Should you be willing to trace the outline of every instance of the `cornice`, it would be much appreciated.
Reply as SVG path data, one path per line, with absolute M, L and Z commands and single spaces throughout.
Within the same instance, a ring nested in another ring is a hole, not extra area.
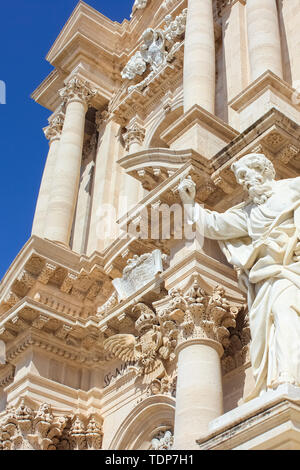
M 59 95 L 59 91 L 64 85 L 64 81 L 68 74 L 58 69 L 54 69 L 35 90 L 31 95 L 31 98 L 38 103 L 53 112 L 60 106 L 61 102 Z
M 162 183 L 182 167 L 188 161 L 193 158 L 200 161 L 202 157 L 192 150 L 188 150 L 176 151 L 164 148 L 151 148 L 135 153 L 129 154 L 119 160 L 118 163 L 127 173 L 137 179 L 143 184 L 145 179 L 148 179 L 148 184 L 151 185 L 151 189 Z M 207 160 L 203 158 L 202 162 L 204 166 L 207 164 Z M 149 182 L 153 180 L 153 185 Z
M 120 24 L 111 20 L 81 0 L 76 7 L 54 43 L 46 57 L 46 60 L 53 64 L 57 59 L 57 57 L 64 46 L 77 31 L 81 31 L 84 36 L 86 36 L 92 40 L 94 40 L 96 35 L 102 32 L 104 33 L 103 37 L 106 41 L 106 48 L 113 53 L 116 41 L 116 34 L 120 33 L 122 28 Z M 125 19 L 125 24 L 128 23 Z

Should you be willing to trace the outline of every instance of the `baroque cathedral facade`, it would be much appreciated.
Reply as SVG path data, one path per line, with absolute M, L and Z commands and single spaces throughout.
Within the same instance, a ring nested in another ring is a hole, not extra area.
M 193 227 L 185 223 L 178 187 L 188 177 L 196 184 L 196 201 L 208 210 L 222 212 L 242 202 L 244 195 L 231 170 L 232 164 L 251 152 L 263 154 L 274 164 L 279 180 L 300 176 L 300 0 L 135 0 L 130 21 L 114 22 L 80 0 L 46 57 L 54 69 L 33 93 L 33 100 L 49 110 L 49 122 L 44 131 L 50 145 L 38 198 L 31 236 L 6 273 L 0 287 L 0 341 L 6 352 L 0 363 L 0 450 L 33 449 L 39 450 L 280 449 L 300 449 L 300 392 L 286 384 L 278 391 L 246 401 L 255 384 L 250 357 L 251 336 L 246 297 L 239 284 L 237 269 L 228 263 L 217 242 L 189 234 Z

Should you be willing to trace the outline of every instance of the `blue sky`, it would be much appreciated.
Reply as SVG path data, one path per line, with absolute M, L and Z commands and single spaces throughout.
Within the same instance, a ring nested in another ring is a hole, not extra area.
M 16 0 L 14 1 L 0 1 L 0 80 L 6 82 L 6 105 L 0 104 L 0 175 L 1 179 L 0 192 L 0 218 L 1 222 L 0 239 L 1 254 L 0 261 L 0 280 L 30 236 L 36 201 L 43 170 L 48 150 L 48 144 L 41 129 L 46 126 L 50 112 L 34 102 L 29 96 L 34 90 L 52 70 L 52 66 L 44 58 L 78 2 L 74 0 Z M 89 0 L 87 3 L 113 20 L 120 21 L 129 17 L 134 0 Z

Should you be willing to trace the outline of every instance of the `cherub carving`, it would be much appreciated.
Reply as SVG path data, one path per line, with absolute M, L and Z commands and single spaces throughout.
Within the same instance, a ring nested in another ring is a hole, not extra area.
M 151 28 L 147 28 L 143 34 L 144 43 L 142 46 L 140 51 L 142 56 L 146 63 L 149 63 L 153 71 L 157 68 L 162 65 L 166 57 L 165 44 L 165 39 L 163 31 L 159 30 L 155 30 Z

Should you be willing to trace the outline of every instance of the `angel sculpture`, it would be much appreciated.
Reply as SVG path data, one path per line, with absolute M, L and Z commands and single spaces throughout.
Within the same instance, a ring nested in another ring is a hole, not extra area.
M 147 64 L 148 62 L 153 70 L 157 69 L 160 65 L 162 65 L 166 56 L 166 52 L 164 47 L 165 43 L 164 33 L 160 30 L 154 30 L 151 28 L 147 28 L 143 34 L 144 43 L 140 50 L 142 58 L 144 59 Z
M 143 383 L 150 384 L 156 379 L 160 379 L 168 375 L 167 374 L 164 361 L 168 360 L 172 361 L 175 357 L 174 351 L 177 343 L 177 336 L 178 332 L 175 322 L 168 319 L 164 313 L 157 317 L 153 311 L 145 304 L 139 303 L 133 309 L 133 313 L 137 312 L 141 314 L 134 325 L 138 333 L 138 338 L 131 334 L 118 334 L 107 339 L 104 343 L 104 348 L 118 358 L 125 362 L 129 363 L 136 362 L 137 375 L 143 377 Z

